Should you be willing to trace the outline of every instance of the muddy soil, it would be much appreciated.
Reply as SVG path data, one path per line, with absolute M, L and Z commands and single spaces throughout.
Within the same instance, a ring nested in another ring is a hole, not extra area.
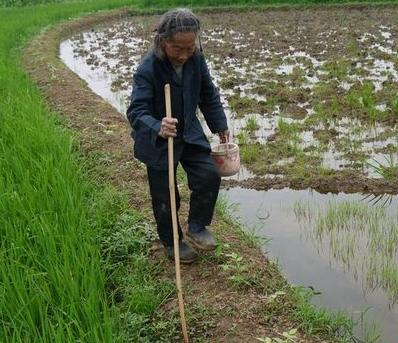
M 256 179 L 242 181 L 242 185 L 264 189 L 277 183 L 299 188 L 313 187 L 322 192 L 330 191 L 396 193 L 398 181 L 398 148 L 397 133 L 398 103 L 398 6 L 353 6 L 349 7 L 327 7 L 246 11 L 236 12 L 231 11 L 199 13 L 203 23 L 202 43 L 214 78 L 220 90 L 234 138 L 241 146 L 241 157 L 246 167 L 257 175 Z M 93 69 L 101 65 L 116 77 L 112 85 L 114 91 L 130 91 L 132 75 L 141 58 L 150 45 L 159 15 L 134 16 L 127 20 L 74 37 L 75 54 L 86 59 Z M 283 181 L 274 181 L 275 175 L 283 176 Z M 250 120 L 258 125 L 247 126 Z

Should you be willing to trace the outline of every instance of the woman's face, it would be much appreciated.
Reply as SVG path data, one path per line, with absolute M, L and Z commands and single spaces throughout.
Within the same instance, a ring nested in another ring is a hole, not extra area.
M 196 49 L 196 34 L 193 32 L 179 32 L 174 34 L 171 38 L 164 42 L 163 48 L 166 56 L 174 67 L 179 67 L 183 65 L 194 53 Z

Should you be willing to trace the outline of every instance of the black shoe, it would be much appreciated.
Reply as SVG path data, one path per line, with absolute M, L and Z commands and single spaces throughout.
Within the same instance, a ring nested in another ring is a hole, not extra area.
M 198 257 L 198 253 L 190 246 L 184 241 L 183 240 L 179 242 L 179 252 L 180 262 L 184 264 L 189 264 L 195 261 Z M 165 246 L 167 258 L 174 260 L 174 247 L 172 246 Z
M 194 232 L 188 231 L 186 235 L 187 240 L 199 249 L 204 250 L 214 250 L 216 246 L 216 241 L 214 237 L 210 231 L 208 229 L 204 228 L 204 229 L 198 232 Z

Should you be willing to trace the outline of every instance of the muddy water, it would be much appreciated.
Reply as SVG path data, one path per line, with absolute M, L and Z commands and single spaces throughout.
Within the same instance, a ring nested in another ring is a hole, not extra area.
M 72 50 L 74 49 L 69 40 L 66 40 L 60 43 L 60 57 L 65 64 L 82 79 L 87 83 L 88 87 L 111 104 L 115 108 L 121 113 L 125 113 L 127 108 L 127 103 L 126 99 L 130 91 L 120 91 L 116 92 L 112 91 L 111 86 L 115 79 L 115 77 L 109 72 L 105 66 L 98 65 L 98 66 L 89 65 L 83 57 L 77 57 Z
M 373 284 L 374 289 L 370 289 L 366 279 L 368 275 L 366 270 L 352 270 L 339 260 L 335 250 L 327 236 L 319 238 L 319 232 L 304 221 L 300 223 L 297 216 L 297 204 L 306 204 L 314 208 L 327 208 L 330 204 L 355 203 L 370 208 L 384 205 L 387 217 L 397 219 L 398 197 L 381 199 L 375 204 L 378 199 L 371 201 L 372 197 L 365 198 L 361 195 L 352 194 L 326 195 L 307 190 L 295 191 L 289 189 L 262 191 L 235 188 L 223 192 L 229 201 L 238 204 L 238 215 L 245 226 L 254 228 L 259 236 L 273 239 L 264 245 L 264 252 L 278 261 L 285 275 L 291 283 L 307 287 L 310 286 L 322 293 L 312 298 L 315 304 L 335 310 L 345 310 L 358 320 L 358 312 L 367 310 L 366 319 L 366 325 L 357 325 L 355 334 L 363 337 L 366 329 L 375 326 L 382 332 L 382 343 L 398 343 L 398 305 L 392 306 L 388 291 L 379 286 Z M 361 247 L 356 255 L 360 261 L 350 260 L 350 266 L 360 265 L 365 251 L 363 237 L 358 236 L 357 242 Z M 398 262 L 397 255 L 394 263 Z

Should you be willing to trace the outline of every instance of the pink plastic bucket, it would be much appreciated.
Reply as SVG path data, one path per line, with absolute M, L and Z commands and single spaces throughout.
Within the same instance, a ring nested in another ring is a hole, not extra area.
M 237 144 L 231 143 L 224 143 L 213 147 L 211 154 L 214 162 L 218 169 L 221 176 L 231 176 L 235 174 L 239 171 L 240 167 L 240 161 L 239 148 Z

